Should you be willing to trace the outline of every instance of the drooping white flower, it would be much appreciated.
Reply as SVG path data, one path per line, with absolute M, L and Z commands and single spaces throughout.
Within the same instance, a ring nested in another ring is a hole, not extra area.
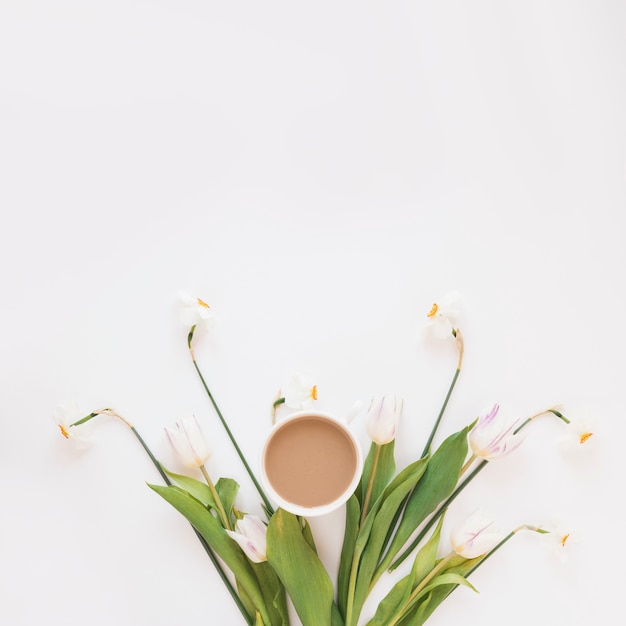
M 177 455 L 183 464 L 189 467 L 202 467 L 211 455 L 211 450 L 206 440 L 201 431 L 200 426 L 195 416 L 181 419 L 172 427 L 165 427 L 166 434 Z
M 386 395 L 372 398 L 366 417 L 366 427 L 368 435 L 376 444 L 381 445 L 389 443 L 395 439 L 397 427 L 403 406 L 403 399 L 393 395 Z
M 469 434 L 469 442 L 472 452 L 478 457 L 491 461 L 505 456 L 517 448 L 523 442 L 523 437 L 514 433 L 520 422 L 519 420 L 512 421 L 504 419 L 499 412 L 499 404 L 494 404 L 492 408 L 486 411 L 480 418 Z
M 455 553 L 465 558 L 470 559 L 477 557 L 486 553 L 496 546 L 503 538 L 503 533 L 495 524 L 493 520 L 485 515 L 479 508 L 463 522 L 455 527 L 452 531 L 450 537 L 450 542 Z
M 565 424 L 565 433 L 558 439 L 558 443 L 561 448 L 565 450 L 580 449 L 584 447 L 589 447 L 590 442 L 597 431 L 595 418 L 590 417 L 583 417 L 576 419 L 572 419 L 569 424 Z
M 318 399 L 317 386 L 307 379 L 300 373 L 295 373 L 281 393 L 284 399 L 284 403 L 287 407 L 295 409 L 304 409 L 314 401 Z
M 58 426 L 63 436 L 73 444 L 78 449 L 83 449 L 88 447 L 93 441 L 93 435 L 90 421 L 78 426 L 70 426 L 84 417 L 86 417 L 81 412 L 76 402 L 70 402 L 56 407 L 53 412 L 53 419 Z
M 425 327 L 425 331 L 437 338 L 442 339 L 453 337 L 453 332 L 456 328 L 460 312 L 461 299 L 460 294 L 456 291 L 452 291 L 447 294 L 437 302 L 434 303 L 426 315 L 427 319 Z
M 235 525 L 236 531 L 225 530 L 229 536 L 236 541 L 250 560 L 256 563 L 266 561 L 266 536 L 267 528 L 263 522 L 257 517 L 253 515 L 245 515 L 242 519 L 238 520 Z
M 179 295 L 181 302 L 181 307 L 179 316 L 181 321 L 185 326 L 190 327 L 194 326 L 199 327 L 207 327 L 213 322 L 214 316 L 213 312 L 208 304 L 200 298 L 195 298 L 184 292 L 180 292 Z
M 562 562 L 566 562 L 570 557 L 574 546 L 580 542 L 577 533 L 571 527 L 567 525 L 560 519 L 555 519 L 550 526 L 543 529 L 549 532 L 542 535 L 542 540 L 544 547 L 557 557 Z

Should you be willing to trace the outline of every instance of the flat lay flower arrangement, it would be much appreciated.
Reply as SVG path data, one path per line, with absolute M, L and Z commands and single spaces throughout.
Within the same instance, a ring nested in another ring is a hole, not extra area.
M 442 536 L 443 521 L 458 494 L 490 464 L 515 451 L 523 441 L 521 432 L 539 418 L 559 420 L 563 427 L 563 440 L 580 447 L 594 435 L 591 425 L 571 422 L 560 406 L 552 406 L 523 419 L 509 420 L 495 403 L 433 448 L 433 443 L 463 365 L 464 339 L 458 324 L 459 297 L 452 292 L 425 312 L 426 329 L 442 340 L 454 342 L 459 355 L 453 378 L 423 449 L 416 451 L 414 462 L 398 470 L 394 453 L 396 432 L 401 426 L 403 399 L 394 395 L 372 397 L 364 416 L 370 443 L 358 485 L 345 504 L 345 524 L 336 580 L 332 580 L 317 553 L 316 541 L 306 517 L 274 507 L 240 448 L 203 375 L 194 351 L 194 335 L 212 325 L 213 311 L 204 300 L 183 294 L 180 318 L 188 330 L 187 345 L 196 374 L 219 421 L 231 441 L 259 497 L 259 510 L 244 512 L 237 507 L 238 483 L 225 476 L 213 481 L 206 466 L 212 453 L 198 420 L 191 415 L 164 429 L 179 459 L 189 468 L 188 474 L 173 473 L 158 461 L 133 424 L 110 406 L 82 415 L 74 405 L 57 407 L 53 415 L 64 437 L 80 446 L 88 443 L 90 422 L 96 417 L 107 416 L 121 420 L 133 433 L 160 474 L 163 484 L 148 485 L 187 519 L 240 612 L 242 623 L 269 626 L 289 625 L 289 602 L 304 626 L 395 626 L 418 626 L 425 623 L 441 603 L 460 586 L 475 591 L 470 575 L 521 531 L 531 532 L 550 540 L 558 550 L 566 550 L 571 539 L 567 530 L 524 522 L 505 533 L 479 506 L 472 515 L 454 526 L 448 537 Z M 281 406 L 300 409 L 317 401 L 317 387 L 297 374 L 288 386 L 279 391 L 270 408 L 274 421 Z M 384 576 L 397 576 L 372 615 L 363 615 L 365 602 Z M 409 558 L 409 573 L 398 577 L 397 567 Z

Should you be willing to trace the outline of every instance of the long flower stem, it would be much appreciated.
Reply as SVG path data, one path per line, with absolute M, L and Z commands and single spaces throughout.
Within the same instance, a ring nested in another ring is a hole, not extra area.
M 240 611 L 247 624 L 252 625 L 253 621 L 241 599 L 227 576 L 210 546 L 196 528 L 192 526 L 194 532 L 217 571 L 220 577 Z M 93 412 L 70 426 L 76 426 L 82 424 L 96 416 L 102 414 L 118 418 L 128 426 L 156 468 L 166 485 L 170 486 L 172 484 L 170 480 L 146 443 L 134 426 L 126 419 L 111 409 L 107 408 Z
M 194 366 L 204 388 L 212 404 L 219 419 L 244 466 L 249 476 L 263 501 L 266 510 L 269 516 L 273 515 L 274 510 L 269 501 L 262 488 L 258 482 L 237 442 L 228 425 L 207 384 L 197 363 L 193 349 L 191 344 L 195 328 L 195 325 L 190 331 L 188 337 L 188 346 L 192 360 Z
M 462 368 L 464 353 L 464 340 L 460 329 L 456 329 L 451 332 L 456 339 L 456 343 L 459 353 L 457 365 L 454 375 L 430 434 L 422 453 L 421 458 L 424 458 L 430 451 L 431 446 L 452 393 L 456 384 Z M 390 524 L 388 533 L 384 543 L 385 549 L 389 546 L 399 519 L 403 514 L 408 501 L 413 494 L 414 488 L 405 497 L 402 503 L 395 514 Z M 370 584 L 370 591 L 383 573 L 381 571 L 376 573 Z
M 232 530 L 229 520 L 220 497 L 204 465 L 201 465 L 200 469 L 211 492 L 215 501 L 217 507 L 225 529 Z
M 456 383 L 461 370 L 459 366 L 456 370 L 442 406 L 438 416 L 435 422 L 425 446 L 422 452 L 422 457 L 426 456 L 430 449 L 433 440 L 435 436 L 451 395 Z
M 353 626 L 354 600 L 358 567 L 361 555 L 361 549 L 355 549 L 353 556 L 349 580 L 347 601 L 345 619 L 345 626 Z

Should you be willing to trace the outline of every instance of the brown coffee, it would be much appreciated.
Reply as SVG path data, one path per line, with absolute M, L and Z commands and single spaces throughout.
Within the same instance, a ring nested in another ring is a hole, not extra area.
M 344 431 L 331 420 L 318 416 L 306 416 L 287 423 L 276 431 L 267 443 L 264 463 L 266 476 L 278 495 L 290 503 L 304 507 L 314 507 L 326 505 L 337 499 L 350 485 L 357 467 L 357 454 L 353 442 Z

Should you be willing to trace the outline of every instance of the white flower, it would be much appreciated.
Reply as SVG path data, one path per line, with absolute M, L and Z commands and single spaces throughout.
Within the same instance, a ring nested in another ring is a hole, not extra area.
M 567 526 L 561 519 L 553 521 L 551 528 L 544 528 L 548 532 L 542 535 L 542 540 L 544 547 L 557 557 L 561 562 L 566 562 L 571 555 L 573 546 L 579 543 L 577 533 Z
M 498 419 L 500 405 L 494 404 L 492 408 L 480 417 L 477 424 L 473 427 L 469 434 L 469 443 L 473 453 L 478 457 L 491 461 L 509 454 L 521 444 L 524 438 L 513 433 L 519 424 L 519 419 L 508 424 L 500 415 Z
M 266 534 L 267 528 L 259 518 L 253 515 L 246 515 L 236 522 L 236 531 L 225 530 L 229 536 L 236 541 L 250 560 L 256 563 L 266 561 Z
M 197 326 L 206 327 L 213 323 L 214 315 L 208 304 L 200 298 L 195 298 L 184 292 L 180 292 L 179 296 L 182 304 L 180 311 L 180 319 L 183 324 L 188 327 Z
M 437 338 L 442 339 L 452 337 L 460 314 L 460 308 L 461 300 L 460 295 L 456 290 L 447 294 L 440 300 L 434 303 L 427 314 L 427 321 L 425 330 Z
M 63 436 L 67 439 L 78 449 L 84 449 L 92 443 L 93 437 L 90 421 L 77 426 L 70 426 L 84 417 L 75 401 L 56 407 L 53 412 L 53 419 L 58 426 Z
M 184 418 L 172 427 L 166 427 L 165 430 L 169 440 L 182 463 L 190 467 L 202 467 L 211 455 L 211 451 L 203 435 L 198 422 L 195 416 L 188 418 Z
M 372 398 L 366 417 L 366 427 L 368 435 L 376 444 L 381 445 L 386 444 L 394 440 L 398 423 L 403 407 L 403 402 L 402 398 L 392 395 L 377 397 Z
M 282 397 L 284 397 L 284 404 L 288 407 L 295 409 L 304 409 L 314 401 L 318 399 L 317 392 L 317 385 L 313 384 L 299 373 L 295 373 L 282 393 Z
M 455 553 L 467 559 L 471 559 L 477 557 L 486 553 L 496 546 L 503 538 L 503 534 L 500 529 L 496 527 L 495 522 L 488 517 L 484 515 L 482 511 L 478 509 L 451 532 L 450 539 L 451 544 Z
M 596 431 L 596 419 L 589 417 L 583 417 L 578 419 L 572 419 L 569 424 L 565 424 L 565 433 L 559 438 L 558 442 L 560 447 L 565 450 L 580 449 L 584 446 L 588 447 Z

